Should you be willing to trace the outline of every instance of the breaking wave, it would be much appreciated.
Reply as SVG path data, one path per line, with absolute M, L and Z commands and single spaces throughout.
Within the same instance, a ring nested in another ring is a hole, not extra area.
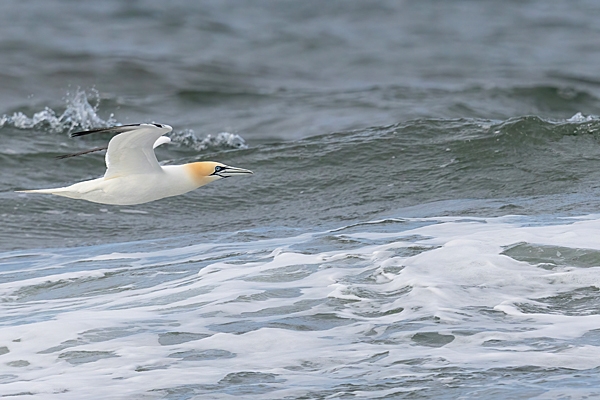
M 36 130 L 54 133 L 69 133 L 74 131 L 94 129 L 121 125 L 111 112 L 107 119 L 101 118 L 98 113 L 100 105 L 100 93 L 93 88 L 89 93 L 78 88 L 74 93 L 66 93 L 66 106 L 63 112 L 57 112 L 48 106 L 30 116 L 19 110 L 11 115 L 4 114 L 0 118 L 0 128 L 9 127 L 25 130 Z M 180 131 L 174 131 L 169 135 L 173 143 L 177 145 L 199 151 L 216 148 L 244 149 L 248 147 L 244 139 L 238 134 L 223 132 L 213 135 L 209 134 L 203 138 L 198 137 L 192 129 L 185 129 Z
M 243 138 L 237 134 L 226 132 L 219 133 L 214 136 L 210 134 L 203 138 L 199 138 L 192 129 L 187 129 L 180 131 L 174 131 L 169 135 L 173 143 L 199 151 L 200 151 L 212 148 L 223 148 L 244 149 L 248 148 L 248 146 Z
M 0 119 L 0 128 L 7 126 L 19 129 L 36 129 L 54 133 L 69 132 L 76 130 L 83 130 L 113 126 L 118 124 L 112 113 L 106 121 L 97 114 L 100 103 L 100 96 L 97 90 L 92 89 L 89 95 L 85 90 L 78 89 L 73 93 L 67 93 L 66 100 L 66 108 L 61 114 L 46 106 L 42 111 L 34 113 L 31 117 L 20 111 L 16 112 L 11 115 L 3 115 Z

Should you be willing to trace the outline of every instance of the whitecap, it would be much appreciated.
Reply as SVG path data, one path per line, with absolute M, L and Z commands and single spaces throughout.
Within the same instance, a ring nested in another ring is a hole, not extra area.
M 9 126 L 20 129 L 29 129 L 44 130 L 56 133 L 65 132 L 70 132 L 76 130 L 86 130 L 94 128 L 108 127 L 116 124 L 115 117 L 111 114 L 107 120 L 102 119 L 98 114 L 98 110 L 100 103 L 100 95 L 96 90 L 92 89 L 89 94 L 85 91 L 78 88 L 74 93 L 67 93 L 65 110 L 61 112 L 57 112 L 51 108 L 47 107 L 40 111 L 35 113 L 30 117 L 20 111 L 16 112 L 11 115 L 3 115 L 0 119 L 0 127 Z M 95 100 L 95 105 L 90 104 L 90 99 Z
M 598 119 L 598 117 L 591 115 L 585 116 L 580 112 L 578 112 L 566 120 L 568 122 L 577 123 L 593 121 Z
M 210 134 L 203 138 L 199 138 L 192 129 L 185 129 L 180 131 L 174 131 L 168 135 L 173 143 L 199 151 L 210 149 L 228 148 L 235 149 L 246 149 L 248 147 L 245 141 L 240 135 L 227 132 L 221 132 L 214 136 Z

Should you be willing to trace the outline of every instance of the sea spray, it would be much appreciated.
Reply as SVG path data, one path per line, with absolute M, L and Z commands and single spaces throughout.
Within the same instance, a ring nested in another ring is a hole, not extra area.
M 89 93 L 78 88 L 74 93 L 67 93 L 66 98 L 66 106 L 63 112 L 58 112 L 47 106 L 41 111 L 35 113 L 30 117 L 20 111 L 15 112 L 11 115 L 3 115 L 0 119 L 0 128 L 8 126 L 20 129 L 33 129 L 55 133 L 66 132 L 71 132 L 75 130 L 85 130 L 95 128 L 114 126 L 117 122 L 112 113 L 105 121 L 98 115 L 98 111 L 100 104 L 100 96 L 97 90 L 93 89 Z

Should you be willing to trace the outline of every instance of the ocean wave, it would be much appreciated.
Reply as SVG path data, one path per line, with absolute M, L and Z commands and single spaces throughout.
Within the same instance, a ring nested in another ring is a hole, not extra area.
M 587 122 L 596 120 L 600 119 L 598 117 L 593 115 L 588 115 L 586 116 L 581 113 L 582 112 L 578 112 L 570 118 L 566 120 L 566 122 L 579 123 L 583 122 Z
M 55 133 L 69 133 L 75 131 L 81 131 L 121 125 L 112 112 L 106 120 L 99 116 L 100 100 L 100 93 L 94 89 L 87 92 L 78 88 L 74 93 L 67 93 L 65 108 L 62 112 L 46 107 L 30 116 L 20 110 L 9 115 L 5 114 L 0 117 L 0 128 L 9 127 L 24 130 L 34 130 Z M 180 131 L 175 130 L 168 135 L 174 144 L 192 149 L 196 151 L 201 151 L 209 149 L 248 149 L 245 139 L 238 134 L 226 132 L 221 132 L 215 135 L 209 134 L 202 138 L 198 137 L 192 129 L 184 129 Z
M 175 144 L 193 149 L 197 151 L 202 151 L 208 149 L 228 148 L 237 149 L 246 149 L 248 146 L 243 138 L 237 134 L 226 132 L 221 132 L 214 136 L 210 134 L 203 138 L 199 138 L 192 129 L 185 129 L 181 131 L 174 131 L 168 135 Z
M 97 90 L 92 89 L 89 93 L 78 88 L 74 93 L 67 93 L 66 98 L 66 106 L 64 111 L 58 112 L 48 107 L 40 111 L 35 113 L 30 117 L 20 111 L 15 112 L 11 115 L 3 115 L 0 119 L 0 128 L 7 126 L 19 129 L 33 129 L 46 131 L 54 133 L 71 132 L 75 130 L 86 130 L 94 128 L 98 128 L 114 126 L 117 122 L 112 113 L 106 121 L 98 115 L 98 110 L 100 103 L 100 96 Z

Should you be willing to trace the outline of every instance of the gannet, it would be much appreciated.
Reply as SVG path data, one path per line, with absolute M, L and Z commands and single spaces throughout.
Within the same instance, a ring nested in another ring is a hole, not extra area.
M 168 197 L 180 195 L 196 189 L 218 179 L 239 175 L 252 174 L 250 170 L 233 167 L 216 162 L 196 162 L 180 165 L 160 166 L 153 149 L 160 145 L 171 141 L 164 135 L 172 131 L 171 126 L 160 124 L 133 124 L 92 130 L 70 134 L 74 137 L 95 133 L 117 133 L 109 142 L 105 158 L 107 169 L 103 177 L 77 183 L 66 187 L 17 191 L 24 193 L 39 193 L 56 195 L 98 203 L 116 205 L 133 205 L 145 203 Z M 78 155 L 105 148 L 97 148 L 89 151 L 73 154 Z

